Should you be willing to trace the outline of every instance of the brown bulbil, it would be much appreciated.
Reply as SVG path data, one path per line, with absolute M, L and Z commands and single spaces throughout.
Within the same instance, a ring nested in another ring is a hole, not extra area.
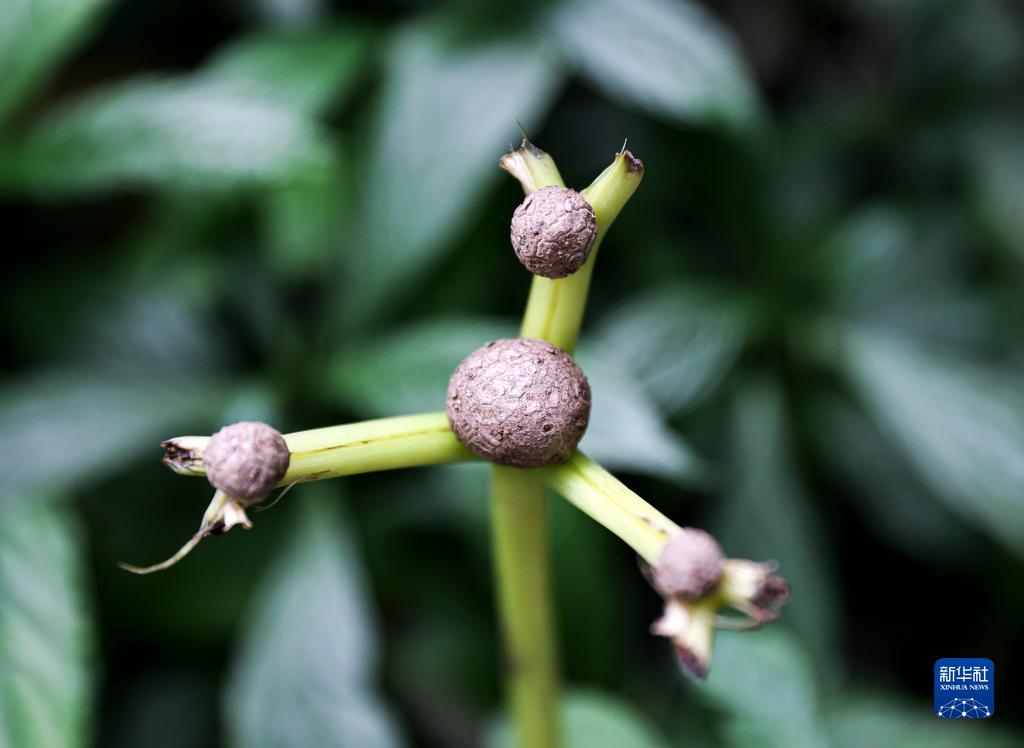
M 709 594 L 719 582 L 722 576 L 724 556 L 718 542 L 707 532 L 694 528 L 685 528 L 671 539 L 662 551 L 654 571 L 654 581 L 663 594 L 688 600 L 697 600 Z
M 563 278 L 577 271 L 586 261 L 593 247 L 597 231 L 596 218 L 593 208 L 581 194 L 571 189 L 558 186 L 548 186 L 529 194 L 514 213 L 511 223 L 511 239 L 514 250 L 521 263 L 532 273 L 549 278 Z
M 285 475 L 290 462 L 290 453 L 283 437 L 276 429 L 264 423 L 244 421 L 226 426 L 213 435 L 203 452 L 203 462 L 208 480 L 216 488 L 240 501 L 254 501 L 266 497 Z
M 450 378 L 447 393 L 447 415 L 452 430 L 460 441 L 485 460 L 514 467 L 535 467 L 561 462 L 573 453 L 588 424 L 591 402 L 591 391 L 585 376 L 568 354 L 550 343 L 537 339 L 520 338 L 498 340 L 479 348 L 462 361 Z

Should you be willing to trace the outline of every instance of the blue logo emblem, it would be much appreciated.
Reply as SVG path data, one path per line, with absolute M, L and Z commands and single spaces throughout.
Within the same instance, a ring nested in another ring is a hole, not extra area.
M 994 712 L 994 666 L 991 660 L 983 658 L 944 658 L 936 661 L 934 667 L 934 706 L 937 716 L 941 718 L 989 718 Z

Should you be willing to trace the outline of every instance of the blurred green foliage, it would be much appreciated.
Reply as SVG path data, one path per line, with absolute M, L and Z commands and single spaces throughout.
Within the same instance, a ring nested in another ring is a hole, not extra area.
M 440 406 L 447 373 L 478 343 L 513 330 L 530 281 L 508 249 L 508 220 L 521 195 L 495 164 L 522 122 L 575 186 L 585 186 L 627 137 L 648 175 L 602 250 L 579 357 L 595 388 L 593 424 L 583 446 L 674 519 L 715 530 L 732 556 L 778 559 L 794 590 L 781 622 L 757 635 L 721 635 L 707 684 L 683 680 L 665 643 L 646 634 L 659 608 L 626 548 L 560 501 L 552 505 L 554 561 L 568 695 L 562 713 L 569 746 L 1004 746 L 1020 742 L 1010 676 L 999 677 L 998 725 L 939 724 L 930 713 L 929 675 L 934 659 L 956 653 L 991 657 L 1002 674 L 1022 661 L 1024 542 L 1024 220 L 1024 48 L 1020 13 L 1007 1 L 692 3 L 681 0 L 565 0 L 559 3 L 353 3 L 337 10 L 318 0 L 247 0 L 215 3 L 18 0 L 0 13 L 0 207 L 7 250 L 0 297 L 4 370 L 0 390 L 0 746 L 430 746 L 509 745 L 500 714 L 500 671 L 489 562 L 485 469 L 473 464 L 298 487 L 249 531 L 209 541 L 175 570 L 142 580 L 117 571 L 115 562 L 162 558 L 194 530 L 210 489 L 160 468 L 158 441 L 245 417 L 270 420 L 285 431 Z

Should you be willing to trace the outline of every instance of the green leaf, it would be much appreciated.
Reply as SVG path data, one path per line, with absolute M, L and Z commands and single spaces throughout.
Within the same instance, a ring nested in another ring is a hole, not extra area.
M 1024 211 L 1020 211 L 1020 197 L 1024 192 L 1024 140 L 1016 123 L 987 128 L 976 135 L 971 166 L 975 205 L 983 220 L 993 235 L 1007 251 L 1016 253 L 1018 262 L 1024 262 Z
M 216 413 L 223 400 L 223 387 L 205 380 L 187 381 L 157 380 L 151 377 L 126 378 L 99 372 L 67 372 L 36 375 L 33 379 L 5 388 L 0 395 L 0 473 L 5 477 L 0 497 L 27 492 L 76 488 L 80 483 L 106 471 L 122 470 L 145 451 L 151 451 L 154 460 L 159 459 L 159 441 L 174 435 L 176 430 L 210 426 L 211 413 Z
M 855 323 L 898 328 L 908 333 L 935 340 L 969 342 L 981 336 L 990 324 L 990 311 L 979 296 L 966 287 L 964 280 L 969 274 L 961 242 L 959 225 L 940 212 L 922 212 L 916 215 L 898 206 L 883 203 L 866 206 L 846 217 L 825 238 L 818 249 L 809 259 L 808 274 L 830 293 L 836 314 Z M 833 345 L 830 337 L 825 345 Z
M 443 42 L 448 30 L 435 24 L 407 29 L 395 38 L 364 171 L 361 219 L 347 245 L 346 265 L 351 268 L 346 317 L 350 320 L 387 304 L 436 262 L 470 217 L 489 186 L 502 176 L 496 160 L 515 137 L 514 117 L 530 124 L 542 117 L 563 77 L 550 51 L 534 42 L 514 40 L 455 45 Z
M 619 699 L 595 691 L 573 690 L 564 696 L 560 712 L 562 744 L 565 748 L 595 748 L 599 746 L 607 746 L 617 748 L 664 748 L 668 745 L 634 708 Z M 513 733 L 507 721 L 503 720 L 493 727 L 486 742 L 487 748 L 511 748 L 516 745 Z
M 739 748 L 751 746 L 787 748 L 818 748 L 826 744 L 819 719 L 815 684 L 810 663 L 797 641 L 777 626 L 754 632 L 722 632 L 717 636 L 711 670 L 706 682 L 695 689 L 729 715 L 722 728 L 728 743 Z
M 859 748 L 868 745 L 884 748 L 1008 748 L 1021 745 L 1021 737 L 1002 732 L 988 721 L 981 730 L 970 720 L 940 720 L 932 713 L 931 704 L 926 701 L 910 701 L 900 696 L 876 693 L 849 695 L 828 713 L 828 723 L 830 742 L 833 748 Z
M 58 746 L 69 748 L 89 745 L 93 647 L 91 623 L 85 607 L 81 578 L 85 560 L 76 530 L 65 510 L 42 501 L 17 500 L 0 504 L 0 746 Z
M 264 193 L 262 210 L 263 226 L 268 265 L 272 276 L 289 280 L 301 277 L 321 277 L 325 274 L 334 272 L 333 260 L 337 251 L 337 237 L 350 222 L 351 195 L 347 189 L 348 162 L 339 147 L 333 161 L 322 171 Z
M 326 28 L 293 32 L 263 32 L 245 37 L 218 52 L 204 69 L 204 75 L 211 79 L 235 82 L 240 89 L 279 103 L 287 109 L 314 114 L 343 99 L 352 89 L 367 57 L 367 39 L 365 34 L 351 28 Z
M 359 561 L 337 509 L 338 496 L 323 488 L 317 500 L 304 500 L 297 523 L 264 582 L 251 612 L 232 667 L 224 707 L 230 745 L 248 748 L 281 748 L 336 745 L 382 748 L 404 744 L 390 715 L 375 692 L 377 638 Z
M 557 34 L 582 73 L 592 80 L 609 95 L 627 104 L 677 122 L 710 122 L 742 127 L 752 125 L 759 115 L 757 97 L 737 43 L 727 28 L 694 3 L 683 0 L 631 0 L 627 4 L 611 0 L 574 0 L 563 6 L 556 18 Z
M 842 219 L 824 239 L 819 250 L 809 259 L 816 277 L 829 286 L 839 302 L 856 306 L 857 310 L 872 309 L 880 303 L 891 302 L 905 292 L 907 280 L 922 281 L 923 270 L 935 259 L 910 250 L 920 237 L 916 236 L 910 216 L 898 207 L 886 204 L 877 204 L 860 209 Z
M 927 349 L 909 340 L 878 332 L 865 330 L 846 334 L 843 362 L 849 379 L 882 431 L 902 450 L 928 486 L 959 517 L 980 527 L 1018 553 L 1024 553 L 1024 398 L 1017 377 L 1012 377 L 938 349 Z
M 712 289 L 678 285 L 652 292 L 617 307 L 598 329 L 595 337 L 600 348 L 615 351 L 616 358 L 627 363 L 629 369 L 660 405 L 674 412 L 691 409 L 712 394 L 734 365 L 742 350 L 747 332 L 746 314 L 741 304 Z
M 822 458 L 856 493 L 851 505 L 880 535 L 902 551 L 912 553 L 932 563 L 949 567 L 962 564 L 969 552 L 978 548 L 978 536 L 968 532 L 952 513 L 935 503 L 928 490 L 899 453 L 895 453 L 867 415 L 837 396 L 830 396 L 816 403 L 814 422 L 816 436 L 815 444 Z
M 686 486 L 700 485 L 709 478 L 708 467 L 683 437 L 668 426 L 658 406 L 623 364 L 617 350 L 593 346 L 584 341 L 576 357 L 591 386 L 593 402 L 590 423 L 579 447 L 607 468 L 631 470 L 658 476 Z
M 720 517 L 720 538 L 728 556 L 765 560 L 777 560 L 780 564 L 780 574 L 790 582 L 793 593 L 781 615 L 801 634 L 822 673 L 834 666 L 839 613 L 833 565 L 824 543 L 824 530 L 811 499 L 801 482 L 791 445 L 792 437 L 784 409 L 782 394 L 776 381 L 766 378 L 749 380 L 741 387 L 734 402 L 731 420 L 732 458 L 729 469 L 735 480 L 723 504 Z
M 85 303 L 80 306 L 69 306 L 63 313 L 72 327 L 58 336 L 63 347 L 56 354 L 66 356 L 76 367 L 96 372 L 96 380 L 106 375 L 152 377 L 158 382 L 176 378 L 204 380 L 196 372 L 209 374 L 224 368 L 224 362 L 232 359 L 232 341 L 222 338 L 222 331 L 210 322 L 213 315 L 209 308 L 214 302 L 214 293 L 201 300 L 191 301 L 184 296 L 181 277 L 165 265 L 146 269 L 151 275 L 142 282 L 116 276 L 113 269 L 101 287 L 87 291 L 68 285 L 55 288 L 51 297 L 59 303 L 61 293 L 78 292 Z M 38 328 L 37 335 L 46 335 L 46 329 Z M 54 325 L 53 320 L 45 320 L 44 324 Z
M 0 25 L 0 89 L 0 119 L 35 89 L 38 85 L 91 28 L 109 2 L 105 0 L 14 0 L 4 5 L 3 21 Z
M 353 346 L 339 353 L 328 375 L 331 390 L 350 407 L 366 417 L 376 417 L 444 409 L 448 380 L 460 361 L 485 343 L 500 338 L 514 337 L 516 332 L 514 324 L 482 319 L 436 319 L 419 322 L 403 327 L 400 332 L 378 337 L 371 342 Z
M 250 91 L 236 81 L 140 78 L 94 90 L 48 114 L 20 141 L 0 149 L 0 185 L 63 192 L 80 192 L 126 185 L 170 186 L 193 188 L 222 188 L 240 184 L 280 182 L 322 169 L 330 154 L 316 125 L 300 113 Z

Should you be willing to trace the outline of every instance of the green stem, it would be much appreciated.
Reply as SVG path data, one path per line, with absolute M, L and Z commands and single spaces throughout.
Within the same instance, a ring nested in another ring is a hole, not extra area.
M 291 453 L 289 468 L 280 485 L 386 470 L 462 461 L 476 459 L 474 454 L 457 440 L 450 430 L 445 412 L 436 412 L 367 421 L 303 431 L 283 435 Z M 203 476 L 202 453 L 210 437 L 185 436 L 167 441 L 164 445 L 168 451 L 164 462 L 174 471 L 184 475 Z
M 527 471 L 496 467 L 492 471 L 492 517 L 502 630 L 509 659 L 508 694 L 521 748 L 555 748 L 558 744 L 558 683 L 549 569 L 547 489 Z M 582 269 L 569 278 L 556 280 L 534 276 L 520 335 L 545 339 L 572 353 L 578 337 L 596 253 L 604 234 L 640 182 L 643 166 L 627 152 L 622 154 L 582 193 L 594 208 L 599 231 L 592 254 Z M 552 157 L 524 140 L 522 147 L 502 159 L 500 166 L 517 178 L 527 194 L 547 186 L 564 184 Z
M 655 565 L 664 546 L 671 537 L 680 532 L 681 528 L 626 486 L 613 475 L 577 449 L 572 457 L 562 463 L 529 471 L 585 513 L 618 536 L 635 550 L 648 564 Z
M 513 721 L 517 728 L 518 744 L 524 748 L 555 748 L 558 744 L 558 674 L 549 568 L 548 493 L 546 486 L 529 474 L 519 469 L 496 466 L 492 470 L 492 520 L 498 600 L 506 659 L 506 685 Z
M 558 723 L 558 669 L 550 572 L 547 487 L 526 471 L 494 465 L 492 469 L 492 520 L 499 613 L 507 662 L 506 691 L 519 748 L 556 748 L 559 744 Z M 553 158 L 524 139 L 521 147 L 501 159 L 500 166 L 518 179 L 527 195 L 546 186 L 564 184 Z
M 612 164 L 581 193 L 592 205 L 596 215 L 598 231 L 590 257 L 580 270 L 567 278 L 553 279 L 534 276 L 520 333 L 524 337 L 546 339 L 571 354 L 575 348 L 582 323 L 595 261 L 603 238 L 623 207 L 638 187 L 643 175 L 643 164 L 627 151 L 617 155 Z

